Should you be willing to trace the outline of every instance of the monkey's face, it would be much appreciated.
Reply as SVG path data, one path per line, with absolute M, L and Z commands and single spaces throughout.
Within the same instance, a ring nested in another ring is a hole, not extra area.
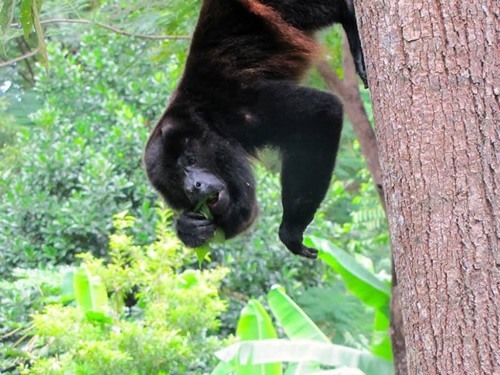
M 216 132 L 197 126 L 176 125 L 163 121 L 155 129 L 151 135 L 146 147 L 144 160 L 147 174 L 151 183 L 173 209 L 183 212 L 196 211 L 201 205 L 206 204 L 211 212 L 215 224 L 223 230 L 227 238 L 233 237 L 250 226 L 256 217 L 257 207 L 255 196 L 255 181 L 245 152 L 240 145 L 220 136 Z

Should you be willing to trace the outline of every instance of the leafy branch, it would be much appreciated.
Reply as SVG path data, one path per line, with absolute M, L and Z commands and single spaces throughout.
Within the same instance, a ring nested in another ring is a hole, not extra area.
M 87 24 L 93 25 L 113 32 L 117 34 L 140 39 L 153 40 L 188 40 L 192 37 L 185 35 L 157 35 L 137 34 L 128 32 L 111 25 L 101 23 L 90 20 L 82 19 L 61 18 L 52 19 L 44 20 L 40 21 L 40 24 L 45 25 L 45 24 L 62 23 Z M 15 23 L 10 26 L 15 27 L 19 27 L 22 25 L 18 23 Z
M 4 62 L 0 62 L 0 68 L 8 66 L 20 61 L 27 59 L 34 56 L 40 52 L 40 50 L 38 47 L 34 50 L 29 52 L 10 60 Z
M 48 59 L 44 35 L 43 25 L 59 23 L 84 24 L 96 26 L 120 35 L 134 38 L 150 40 L 189 40 L 191 36 L 179 35 L 148 35 L 131 33 L 114 26 L 85 19 L 59 18 L 40 20 L 41 0 L 21 0 L 20 9 L 20 23 L 12 23 L 14 14 L 15 0 L 4 0 L 0 12 L 0 27 L 4 41 L 9 28 L 22 28 L 27 41 L 34 28 L 37 37 L 38 45 L 36 49 L 9 60 L 0 63 L 0 67 L 5 67 L 40 54 L 40 61 L 47 67 L 48 63 Z

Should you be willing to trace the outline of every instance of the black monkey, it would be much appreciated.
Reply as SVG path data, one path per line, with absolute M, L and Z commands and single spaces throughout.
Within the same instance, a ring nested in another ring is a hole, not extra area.
M 183 76 L 164 114 L 152 133 L 146 147 L 144 162 L 150 181 L 172 208 L 181 212 L 176 224 L 178 236 L 187 246 L 198 247 L 210 238 L 218 226 L 229 239 L 247 229 L 256 218 L 255 182 L 248 159 L 262 146 L 278 147 L 282 156 L 282 192 L 283 216 L 279 231 L 280 240 L 295 254 L 310 258 L 317 258 L 317 250 L 302 245 L 304 231 L 311 221 L 327 191 L 334 166 L 342 125 L 342 107 L 338 98 L 332 94 L 301 86 L 297 84 L 320 51 L 313 37 L 314 31 L 337 22 L 342 24 L 346 32 L 359 75 L 366 81 L 362 52 L 351 0 L 204 0 Z M 209 219 L 196 211 L 196 207 L 206 200 L 214 218 Z

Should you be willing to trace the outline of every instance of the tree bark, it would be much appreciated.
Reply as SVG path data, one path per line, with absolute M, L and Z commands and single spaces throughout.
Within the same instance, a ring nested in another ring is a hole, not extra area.
M 499 99 L 500 53 L 498 48 L 499 10 L 497 1 L 485 0 L 480 2 L 425 0 L 417 1 L 355 0 L 373 103 L 395 267 L 401 296 L 409 374 L 437 375 L 446 374 L 500 374 L 500 136 Z

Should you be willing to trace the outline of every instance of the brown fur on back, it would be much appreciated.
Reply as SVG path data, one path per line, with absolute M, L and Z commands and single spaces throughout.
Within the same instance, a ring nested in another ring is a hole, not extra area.
M 274 30 L 281 40 L 285 42 L 289 49 L 287 53 L 269 57 L 265 64 L 270 70 L 292 72 L 296 72 L 296 79 L 300 79 L 302 75 L 309 67 L 313 61 L 319 58 L 322 53 L 322 49 L 313 37 L 298 29 L 286 22 L 280 14 L 273 8 L 261 3 L 257 0 L 239 0 L 249 11 L 264 20 L 269 27 Z
M 285 40 L 306 56 L 310 58 L 314 58 L 321 52 L 321 48 L 314 39 L 305 33 L 286 22 L 276 10 L 269 6 L 263 4 L 256 0 L 240 0 L 242 4 L 246 6 L 249 11 L 259 16 L 263 19 Z

